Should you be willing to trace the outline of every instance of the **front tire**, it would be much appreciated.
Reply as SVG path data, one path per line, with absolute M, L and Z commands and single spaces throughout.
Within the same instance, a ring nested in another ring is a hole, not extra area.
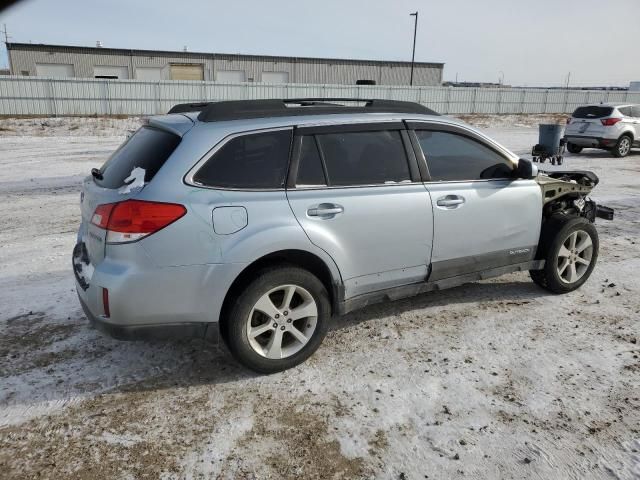
M 315 352 L 322 342 L 327 332 L 331 315 L 331 308 L 327 290 L 319 279 L 306 270 L 291 266 L 280 266 L 261 271 L 238 298 L 224 320 L 224 338 L 231 353 L 239 362 L 248 368 L 259 373 L 270 374 L 291 368 L 303 362 Z
M 580 146 L 572 143 L 567 143 L 567 149 L 570 153 L 575 154 L 580 154 L 583 149 L 584 148 Z
M 596 264 L 599 248 L 599 241 L 597 231 L 594 225 L 586 219 L 581 217 L 570 217 L 559 215 L 549 219 L 544 227 L 539 247 L 540 251 L 539 256 L 545 260 L 545 267 L 541 270 L 533 270 L 529 272 L 533 281 L 540 286 L 556 294 L 567 293 L 577 289 L 584 284 L 591 274 Z
M 630 136 L 626 135 L 622 135 L 614 147 L 612 151 L 614 157 L 620 158 L 624 157 L 628 155 L 631 149 L 632 144 L 632 140 Z

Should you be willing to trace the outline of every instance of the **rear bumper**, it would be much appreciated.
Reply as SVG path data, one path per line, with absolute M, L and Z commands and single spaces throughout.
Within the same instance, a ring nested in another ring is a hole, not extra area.
M 618 139 L 612 139 L 599 137 L 571 135 L 567 135 L 563 138 L 569 143 L 583 147 L 590 148 L 601 148 L 605 149 L 614 147 Z
M 133 261 L 127 258 L 105 258 L 96 266 L 91 265 L 81 244 L 75 249 L 72 262 L 76 281 L 76 289 L 82 307 L 90 322 L 99 330 L 113 337 L 126 340 L 170 338 L 198 338 L 217 339 L 219 315 L 229 286 L 243 268 L 245 264 L 205 264 L 163 267 L 157 267 L 151 264 Z M 108 308 L 104 308 L 106 297 Z
M 211 341 L 217 342 L 218 338 L 218 329 L 216 323 L 188 323 L 166 324 L 136 325 L 126 325 L 111 323 L 106 318 L 94 315 L 86 304 L 79 295 L 79 300 L 83 310 L 88 319 L 90 324 L 99 331 L 113 338 L 120 340 L 132 341 L 139 340 L 159 340 L 193 338 L 205 338 Z

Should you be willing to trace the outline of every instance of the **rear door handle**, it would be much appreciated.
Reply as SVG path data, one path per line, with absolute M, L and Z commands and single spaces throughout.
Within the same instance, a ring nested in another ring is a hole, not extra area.
M 307 210 L 307 215 L 313 217 L 320 217 L 331 216 L 343 213 L 344 209 L 342 206 L 334 204 L 328 203 L 323 203 L 316 207 L 312 207 Z
M 448 209 L 458 208 L 461 205 L 465 203 L 465 198 L 460 196 L 454 195 L 448 195 L 437 200 L 437 206 L 444 207 Z

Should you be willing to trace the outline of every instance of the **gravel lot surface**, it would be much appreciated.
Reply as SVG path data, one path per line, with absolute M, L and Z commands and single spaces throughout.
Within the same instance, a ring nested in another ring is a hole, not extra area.
M 602 243 L 599 262 L 590 280 L 579 291 L 556 297 L 536 287 L 524 272 L 374 307 L 337 319 L 322 347 L 308 362 L 292 370 L 267 377 L 255 375 L 237 366 L 223 347 L 197 341 L 177 343 L 118 342 L 89 329 L 76 298 L 69 260 L 79 219 L 79 183 L 92 167 L 99 167 L 140 119 L 96 119 L 0 119 L 0 478 L 110 479 L 117 478 L 378 478 L 385 479 L 464 478 L 640 478 L 640 151 L 620 160 L 595 150 L 568 157 L 564 168 L 594 170 L 601 180 L 592 197 L 617 210 L 614 222 L 597 221 Z M 466 118 L 524 157 L 538 138 L 536 124 L 549 118 L 511 116 Z

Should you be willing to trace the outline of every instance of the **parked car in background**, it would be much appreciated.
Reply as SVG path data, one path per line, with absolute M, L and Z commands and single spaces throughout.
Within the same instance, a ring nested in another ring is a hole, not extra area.
M 640 105 L 628 104 L 612 104 L 604 103 L 582 106 L 576 109 L 568 121 L 565 131 L 565 136 L 568 151 L 575 154 L 580 153 L 583 148 L 596 148 L 608 150 L 616 157 L 623 157 L 629 154 L 633 147 L 640 147 Z
M 598 257 L 598 236 L 593 222 L 603 209 L 587 197 L 599 180 L 591 172 L 552 172 L 538 175 L 536 167 L 464 123 L 442 116 L 416 103 L 373 100 L 353 106 L 309 99 L 239 101 L 178 105 L 168 115 L 153 117 L 121 146 L 105 164 L 85 179 L 81 199 L 82 220 L 72 258 L 79 298 L 88 318 L 98 329 L 122 339 L 189 336 L 223 338 L 234 356 L 250 369 L 268 373 L 292 367 L 308 358 L 321 344 L 331 318 L 377 302 L 393 300 L 516 271 L 529 271 L 534 282 L 553 293 L 567 293 L 579 287 L 589 278 Z

